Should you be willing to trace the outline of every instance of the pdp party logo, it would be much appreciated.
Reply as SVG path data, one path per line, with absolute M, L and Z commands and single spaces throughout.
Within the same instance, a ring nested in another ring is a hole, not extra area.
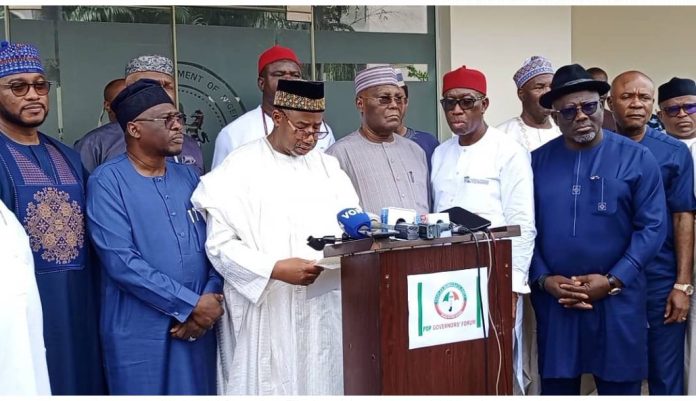
M 449 282 L 439 289 L 435 296 L 434 305 L 438 315 L 446 319 L 453 319 L 458 317 L 464 312 L 467 302 L 466 292 L 462 286 L 455 282 Z
M 180 61 L 177 63 L 179 84 L 179 103 L 180 111 L 187 115 L 185 127 L 185 133 L 199 142 L 205 148 L 210 148 L 212 153 L 212 146 L 206 147 L 205 144 L 214 144 L 215 138 L 222 128 L 243 114 L 246 110 L 234 89 L 217 74 L 205 66 L 189 62 Z M 211 160 L 212 155 L 206 159 Z

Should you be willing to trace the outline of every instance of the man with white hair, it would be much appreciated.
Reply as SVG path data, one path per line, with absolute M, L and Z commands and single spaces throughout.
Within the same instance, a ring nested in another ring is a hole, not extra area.
M 395 133 L 401 124 L 403 105 L 406 99 L 398 85 L 396 71 L 390 66 L 377 66 L 360 71 L 355 78 L 356 106 L 361 115 L 361 127 L 339 140 L 327 150 L 327 154 L 334 156 L 338 159 L 342 169 L 348 174 L 360 198 L 360 204 L 364 210 L 371 213 L 380 214 L 382 207 L 397 207 L 413 209 L 419 213 L 428 213 L 430 208 L 428 184 L 428 166 L 425 153 L 418 144 Z

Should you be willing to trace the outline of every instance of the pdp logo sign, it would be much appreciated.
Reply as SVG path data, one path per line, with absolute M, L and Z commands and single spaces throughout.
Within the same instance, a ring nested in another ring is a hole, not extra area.
M 442 318 L 449 319 L 454 319 L 461 315 L 464 311 L 467 303 L 467 297 L 464 288 L 459 284 L 455 282 L 449 282 L 440 288 L 437 292 L 434 300 L 434 304 L 436 311 Z
M 181 61 L 177 62 L 179 85 L 179 110 L 187 115 L 185 133 L 195 139 L 202 145 L 215 142 L 215 137 L 222 128 L 243 114 L 246 110 L 237 94 L 230 85 L 226 83 L 223 79 L 207 67 L 193 63 Z M 205 160 L 211 160 L 207 156 Z

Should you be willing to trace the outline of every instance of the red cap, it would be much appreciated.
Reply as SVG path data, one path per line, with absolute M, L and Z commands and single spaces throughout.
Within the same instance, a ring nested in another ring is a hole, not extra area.
M 471 69 L 467 69 L 465 65 L 447 73 L 443 76 L 443 85 L 442 94 L 444 94 L 451 89 L 456 88 L 466 88 L 475 90 L 485 95 L 487 90 L 486 81 L 484 74 L 477 70 Z
M 284 47 L 276 45 L 264 51 L 259 57 L 258 64 L 258 74 L 260 75 L 267 64 L 282 60 L 288 60 L 293 61 L 299 65 L 300 63 L 296 55 L 292 49 Z

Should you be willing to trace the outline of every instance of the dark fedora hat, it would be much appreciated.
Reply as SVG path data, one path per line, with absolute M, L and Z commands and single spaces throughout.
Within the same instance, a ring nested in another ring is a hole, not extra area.
M 599 92 L 600 97 L 609 91 L 610 86 L 607 82 L 594 80 L 590 74 L 579 64 L 571 64 L 559 68 L 554 75 L 551 84 L 551 90 L 540 97 L 539 101 L 540 105 L 548 109 L 552 109 L 552 103 L 557 99 L 567 94 L 586 90 Z

